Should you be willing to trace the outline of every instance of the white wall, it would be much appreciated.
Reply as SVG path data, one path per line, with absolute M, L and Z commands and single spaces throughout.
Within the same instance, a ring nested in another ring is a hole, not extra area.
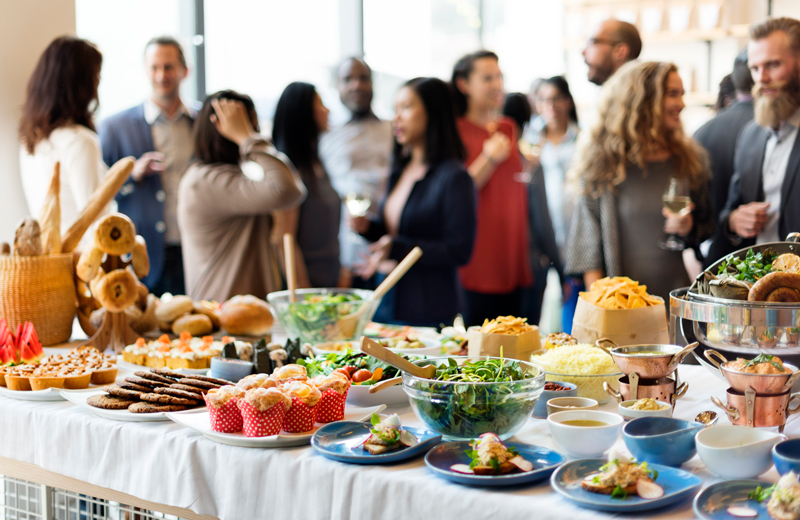
M 19 173 L 19 144 L 17 130 L 27 82 L 41 53 L 56 36 L 75 33 L 75 0 L 3 0 L 0 18 L 0 241 L 13 242 L 14 230 L 19 220 L 28 214 L 22 191 Z

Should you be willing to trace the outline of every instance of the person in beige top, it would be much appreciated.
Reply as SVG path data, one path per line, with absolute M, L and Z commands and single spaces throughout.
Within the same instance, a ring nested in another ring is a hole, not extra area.
M 229 90 L 215 93 L 208 97 L 196 119 L 194 135 L 194 155 L 196 159 L 181 180 L 178 192 L 178 222 L 182 242 L 187 294 L 196 299 L 226 300 L 235 294 L 251 294 L 264 298 L 268 293 L 279 289 L 280 279 L 277 262 L 269 241 L 272 224 L 271 212 L 296 207 L 306 197 L 306 189 L 295 172 L 280 158 L 280 154 L 258 132 L 258 123 L 253 101 L 247 96 Z M 245 161 L 253 161 L 263 169 L 264 177 L 256 181 L 243 173 L 240 164 Z

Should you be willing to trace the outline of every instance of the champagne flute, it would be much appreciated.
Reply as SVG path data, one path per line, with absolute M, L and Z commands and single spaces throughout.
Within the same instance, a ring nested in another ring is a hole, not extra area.
M 688 212 L 691 202 L 688 179 L 675 177 L 671 177 L 667 188 L 662 197 L 663 208 L 674 215 L 683 216 Z M 659 243 L 661 249 L 672 251 L 682 251 L 687 245 L 675 234 L 669 234 L 666 240 Z

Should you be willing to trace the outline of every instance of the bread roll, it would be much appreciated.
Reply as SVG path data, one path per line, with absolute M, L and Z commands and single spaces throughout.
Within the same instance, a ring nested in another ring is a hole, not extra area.
M 194 302 L 194 313 L 205 315 L 209 317 L 215 330 L 219 330 L 221 328 L 221 324 L 218 304 L 207 300 Z
M 156 311 L 156 317 L 160 322 L 171 323 L 184 314 L 192 312 L 194 307 L 193 301 L 190 297 L 183 295 L 173 296 L 171 300 L 164 302 L 163 300 L 162 302 Z
M 98 248 L 93 246 L 87 249 L 82 252 L 76 266 L 76 272 L 79 278 L 85 282 L 89 282 L 94 279 L 102 263 L 104 252 Z
M 116 269 L 104 275 L 96 284 L 98 294 L 93 294 L 101 303 L 107 311 L 116 313 L 121 312 L 135 303 L 138 296 L 138 292 L 135 279 L 129 272 L 123 269 Z
M 270 329 L 273 323 L 273 316 L 266 302 L 251 295 L 240 295 L 233 297 L 223 304 L 220 319 L 222 327 L 229 333 L 233 335 L 258 336 L 266 334 Z
M 95 248 L 97 247 L 107 254 L 121 256 L 129 253 L 134 249 L 136 234 L 134 225 L 130 218 L 120 213 L 117 213 L 108 215 L 101 220 L 95 230 L 94 237 Z
M 42 248 L 40 227 L 38 221 L 29 217 L 25 217 L 19 224 L 15 232 L 14 251 L 14 255 L 19 256 L 37 256 L 42 255 Z
M 172 325 L 172 332 L 177 335 L 180 335 L 184 331 L 188 332 L 193 336 L 201 336 L 206 335 L 212 332 L 213 326 L 209 317 L 201 314 L 187 314 L 176 319 Z
M 43 205 L 39 215 L 39 220 L 41 228 L 41 241 L 44 254 L 60 254 L 62 249 L 61 234 L 60 181 L 60 163 L 56 162 L 48 191 Z
M 136 235 L 131 258 L 131 263 L 135 273 L 138 278 L 141 279 L 145 277 L 149 274 L 150 268 L 149 256 L 148 255 L 144 238 L 140 235 Z

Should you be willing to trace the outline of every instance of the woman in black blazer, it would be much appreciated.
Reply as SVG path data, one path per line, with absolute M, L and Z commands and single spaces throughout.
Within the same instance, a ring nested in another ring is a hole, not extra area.
M 352 219 L 351 227 L 373 243 L 370 256 L 360 274 L 367 279 L 388 261 L 398 262 L 416 245 L 422 249 L 423 255 L 385 298 L 377 314 L 386 322 L 433 327 L 451 321 L 465 307 L 456 269 L 470 260 L 476 231 L 476 196 L 473 181 L 463 165 L 464 149 L 456 128 L 453 106 L 448 85 L 437 78 L 416 78 L 405 84 L 398 93 L 393 127 L 396 140 L 393 163 L 387 194 L 380 206 L 379 214 L 371 219 L 360 217 Z

